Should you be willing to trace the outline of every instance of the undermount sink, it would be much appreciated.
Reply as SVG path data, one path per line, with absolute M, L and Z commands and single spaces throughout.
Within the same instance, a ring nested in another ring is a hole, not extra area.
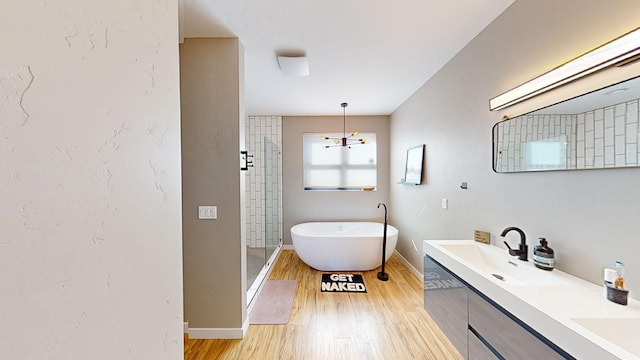
M 640 318 L 574 318 L 572 320 L 590 331 L 632 353 L 640 354 L 640 344 L 637 331 L 640 327 Z
M 524 262 L 515 257 L 509 255 L 506 250 L 494 246 L 477 243 L 471 244 L 441 244 L 440 247 L 444 250 L 461 259 L 465 262 L 474 267 L 484 276 L 490 276 L 501 281 L 506 285 L 552 285 L 565 283 L 564 279 L 552 272 L 536 268 L 532 262 Z

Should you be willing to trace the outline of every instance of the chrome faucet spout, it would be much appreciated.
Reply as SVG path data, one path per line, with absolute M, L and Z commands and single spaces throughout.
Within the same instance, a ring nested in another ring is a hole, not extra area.
M 512 249 L 505 240 L 504 243 L 508 249 L 510 255 L 514 256 L 518 256 L 519 259 L 523 261 L 528 261 L 528 247 L 526 243 L 526 236 L 524 232 L 520 229 L 516 227 L 507 227 L 501 232 L 501 237 L 505 237 L 507 233 L 511 231 L 515 231 L 519 233 L 520 237 L 520 243 L 518 249 Z

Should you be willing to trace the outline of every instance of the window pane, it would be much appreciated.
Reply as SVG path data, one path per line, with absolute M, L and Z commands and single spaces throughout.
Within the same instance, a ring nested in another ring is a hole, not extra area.
M 349 158 L 348 159 L 349 164 L 376 164 L 376 159 L 375 142 L 361 145 L 353 146 L 349 149 L 347 149 Z M 370 141 L 369 139 L 366 140 Z
M 346 178 L 345 180 L 346 186 L 355 186 L 359 187 L 366 186 L 376 186 L 376 183 L 367 183 L 370 181 L 375 181 L 376 177 L 376 168 L 371 170 L 350 170 L 346 172 Z
M 341 159 L 342 155 L 341 153 L 342 147 L 337 147 L 325 148 L 325 144 L 320 143 L 316 143 L 312 144 L 312 154 L 311 163 L 315 165 L 337 165 L 341 164 Z
M 315 187 L 336 187 L 340 186 L 339 180 L 340 178 L 340 170 L 312 170 L 308 172 L 308 177 L 309 178 L 305 177 L 305 188 L 310 186 Z
M 333 140 L 323 140 L 322 137 L 341 138 L 343 134 L 329 133 L 324 134 L 312 133 L 304 133 L 303 140 L 304 189 L 337 189 L 359 190 L 363 187 L 373 187 L 377 186 L 376 155 L 376 133 L 361 133 L 356 137 L 367 139 L 367 144 L 354 144 L 349 147 L 340 146 L 340 140 L 337 145 Z

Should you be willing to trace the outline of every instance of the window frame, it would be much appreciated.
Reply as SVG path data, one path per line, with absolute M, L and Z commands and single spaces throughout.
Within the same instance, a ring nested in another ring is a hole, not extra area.
M 377 134 L 373 132 L 360 133 L 358 137 L 366 138 L 370 142 L 367 144 L 355 144 L 350 147 L 334 146 L 335 144 L 329 140 L 321 140 L 322 136 L 341 138 L 343 133 L 308 133 L 304 132 L 302 137 L 303 147 L 303 189 L 306 191 L 376 191 L 377 187 L 378 173 Z M 313 145 L 330 145 L 331 147 L 327 149 L 316 150 L 318 151 L 340 151 L 339 162 L 331 164 L 313 164 Z M 332 179 L 338 185 L 327 185 L 313 184 L 309 178 L 311 172 L 316 171 L 326 171 L 328 170 L 334 170 L 338 172 L 338 179 Z M 373 163 L 349 163 L 349 151 L 353 151 L 357 146 L 364 150 L 365 145 L 372 149 Z M 360 170 L 372 171 L 371 184 L 348 184 L 349 171 L 359 171 Z

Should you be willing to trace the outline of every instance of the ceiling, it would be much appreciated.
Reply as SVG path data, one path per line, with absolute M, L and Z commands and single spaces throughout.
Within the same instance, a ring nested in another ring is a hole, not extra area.
M 393 1 L 371 0 L 324 0 L 320 1 L 286 0 L 180 0 L 180 22 L 181 38 L 200 37 L 238 37 L 243 45 L 245 57 L 245 103 L 247 115 L 342 115 L 341 102 L 348 102 L 347 115 L 387 115 L 394 111 L 470 41 L 515 0 L 399 0 Z M 277 58 L 280 54 L 308 56 L 310 75 L 306 77 L 285 76 L 279 69 Z

